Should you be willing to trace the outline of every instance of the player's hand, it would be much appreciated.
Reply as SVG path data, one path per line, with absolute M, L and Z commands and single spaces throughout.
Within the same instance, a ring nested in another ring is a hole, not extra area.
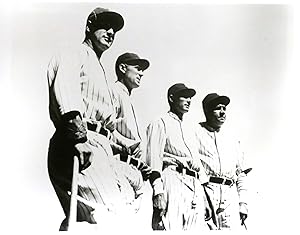
M 187 163 L 191 169 L 192 169 L 198 172 L 198 170 L 199 172 L 202 166 L 201 160 L 199 159 L 189 159 L 191 160 L 187 162 Z
M 248 211 L 247 204 L 243 202 L 240 202 L 239 205 L 240 208 L 239 208 L 241 223 L 241 225 L 243 225 L 245 220 L 247 219 L 248 215 Z
M 183 168 L 189 168 L 190 162 L 192 160 L 188 159 L 184 159 L 180 160 L 180 161 L 176 159 L 176 165 L 177 163 L 178 167 Z
M 241 225 L 243 225 L 248 216 L 248 215 L 241 212 L 240 211 L 240 215 Z
M 105 128 L 110 131 L 113 132 L 116 128 L 116 121 L 115 117 L 113 117 L 110 115 L 104 122 L 104 128 Z
M 167 205 L 166 200 L 163 193 L 160 193 L 156 195 L 153 198 L 153 207 L 157 209 L 159 212 L 160 210 L 160 214 L 161 218 L 165 213 L 166 211 L 166 207 Z
M 140 147 L 135 148 L 132 152 L 132 155 L 136 158 L 141 158 L 143 153 L 143 152 Z
M 89 167 L 91 164 L 93 156 L 93 153 L 88 143 L 79 143 L 74 146 L 77 153 L 76 154 L 79 160 L 79 170 L 81 171 Z
M 132 155 L 132 152 L 130 148 L 125 146 L 121 146 L 121 150 L 120 154 L 125 155 Z
M 140 142 L 136 142 L 138 143 L 135 143 L 129 147 L 132 157 L 133 156 L 136 158 L 141 158 L 143 152 L 142 151 L 141 147 Z

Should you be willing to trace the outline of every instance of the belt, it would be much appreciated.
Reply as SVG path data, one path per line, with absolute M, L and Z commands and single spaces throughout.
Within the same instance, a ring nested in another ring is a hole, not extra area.
M 196 178 L 197 179 L 201 178 L 200 177 L 198 172 L 188 169 L 189 168 L 176 167 L 176 171 L 180 173 L 188 175 Z
M 89 122 L 87 122 L 87 126 L 88 130 L 98 133 L 105 136 L 106 137 L 108 137 L 109 133 L 109 131 L 105 129 L 102 126 L 99 131 L 98 128 L 99 130 L 99 126 L 98 124 L 94 124 Z
M 209 179 L 209 182 L 214 183 L 225 185 L 232 186 L 234 184 L 234 180 L 226 178 L 220 177 L 215 177 L 211 176 Z
M 138 169 L 143 168 L 141 167 L 145 165 L 145 163 L 138 159 L 132 157 L 128 155 L 121 155 L 120 153 L 120 160 L 127 163 L 132 165 L 136 167 Z

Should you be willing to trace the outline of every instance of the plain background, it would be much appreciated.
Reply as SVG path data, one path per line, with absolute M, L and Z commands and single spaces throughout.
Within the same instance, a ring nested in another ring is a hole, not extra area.
M 254 168 L 251 174 L 251 203 L 248 224 L 249 231 L 270 231 L 286 230 L 293 231 L 297 227 L 298 191 L 297 137 L 299 110 L 298 106 L 297 61 L 299 36 L 297 27 L 299 8 L 296 4 L 282 5 L 245 5 L 239 4 L 214 5 L 173 3 L 169 4 L 99 3 L 21 3 L 9 5 L 1 14 L 1 91 L 2 123 L 1 146 L 3 150 L 1 179 L 2 183 L 1 196 L 2 206 L 1 221 L 9 231 L 37 231 L 56 232 L 63 217 L 63 213 L 47 175 L 47 154 L 48 142 L 54 130 L 53 126 L 48 116 L 48 97 L 46 73 L 47 65 L 52 54 L 60 47 L 81 43 L 83 39 L 86 17 L 96 6 L 103 6 L 121 13 L 125 20 L 125 26 L 116 36 L 113 46 L 103 54 L 102 61 L 111 81 L 115 80 L 114 63 L 119 54 L 128 51 L 137 53 L 142 57 L 147 58 L 151 63 L 142 80 L 141 87 L 132 93 L 141 130 L 144 131 L 148 123 L 159 115 L 167 111 L 166 92 L 169 86 L 176 82 L 183 82 L 197 91 L 186 119 L 192 123 L 203 121 L 201 101 L 208 92 L 215 92 L 229 96 L 232 102 L 228 108 L 228 126 L 239 135 L 248 156 Z

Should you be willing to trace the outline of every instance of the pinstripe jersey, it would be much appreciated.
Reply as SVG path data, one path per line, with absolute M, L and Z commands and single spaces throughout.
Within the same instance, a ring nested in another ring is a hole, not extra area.
M 202 185 L 203 175 L 200 180 L 193 177 L 177 172 L 174 169 L 177 164 L 169 160 L 176 157 L 176 159 L 191 159 L 193 155 L 190 149 L 187 145 L 187 129 L 185 129 L 182 121 L 173 113 L 169 111 L 169 112 L 150 124 L 147 129 L 147 162 L 152 168 L 152 169 L 161 173 L 162 185 L 167 202 L 168 207 L 164 217 L 163 223 L 166 229 L 170 231 L 194 230 L 199 231 L 205 230 L 206 227 L 204 217 L 204 193 Z M 167 161 L 167 165 L 162 165 Z M 155 220 L 156 215 L 153 215 Z
M 247 203 L 248 199 L 248 186 L 246 174 L 242 172 L 252 169 L 248 165 L 248 163 L 245 158 L 239 142 L 234 135 L 229 133 L 230 130 L 226 130 L 226 128 L 224 125 L 219 132 L 215 131 L 204 123 L 200 123 L 200 125 L 197 125 L 195 131 L 196 138 L 197 143 L 195 145 L 201 157 L 202 162 L 207 175 L 209 176 L 226 177 L 232 179 L 236 182 L 236 186 L 237 192 L 239 196 L 239 202 Z M 229 186 L 223 186 L 226 188 Z
M 109 121 L 113 121 L 115 118 L 113 101 L 111 95 L 110 88 L 103 68 L 94 51 L 88 46 L 84 44 L 77 48 L 70 48 L 62 52 L 55 55 L 51 60 L 49 64 L 47 73 L 49 89 L 50 103 L 49 107 L 50 117 L 56 127 L 60 125 L 62 115 L 73 110 L 79 111 L 84 118 L 99 122 L 103 125 Z
M 132 140 L 136 140 L 140 142 L 142 140 L 141 139 L 137 122 L 137 120 L 129 92 L 125 85 L 121 82 L 117 81 L 113 87 L 113 97 L 115 101 L 114 103 L 115 103 L 117 113 L 116 130 L 124 136 Z
M 125 85 L 118 81 L 113 85 L 112 93 L 117 114 L 116 127 L 116 131 L 120 133 L 120 134 L 126 138 L 123 142 L 127 147 L 131 145 L 133 141 L 126 141 L 126 139 L 134 140 L 135 143 L 141 142 L 141 139 L 138 127 L 136 116 L 134 110 L 129 92 Z M 136 195 L 141 194 L 143 186 L 143 182 L 142 178 L 140 171 L 133 167 L 123 163 L 123 167 L 121 170 L 119 167 L 119 171 L 123 171 L 125 175 L 128 179 L 134 190 Z M 112 136 L 114 141 L 118 144 L 122 145 L 114 135 L 115 131 Z
M 244 154 L 241 150 L 239 141 L 237 141 L 235 137 L 224 130 L 225 126 L 218 132 L 214 130 L 208 126 L 204 124 L 205 128 L 202 123 L 196 126 L 195 134 L 197 143 L 197 149 L 200 155 L 205 169 L 207 174 L 211 176 L 223 177 L 227 177 L 236 180 L 238 175 L 243 171 L 247 169 L 245 160 L 244 158 Z
M 151 166 L 153 170 L 161 172 L 163 168 L 163 162 L 165 157 L 164 152 L 169 153 L 175 155 L 184 159 L 193 157 L 192 156 L 191 152 L 186 143 L 184 136 L 184 130 L 182 127 L 182 121 L 173 113 L 169 111 L 168 113 L 164 115 L 159 119 L 149 124 L 147 131 L 147 154 L 146 158 L 147 164 Z

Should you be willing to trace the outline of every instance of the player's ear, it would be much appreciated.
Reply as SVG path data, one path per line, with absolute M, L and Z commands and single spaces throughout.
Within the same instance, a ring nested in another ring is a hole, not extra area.
M 173 103 L 174 102 L 174 98 L 172 94 L 170 94 L 168 98 L 170 103 Z
M 124 63 L 120 63 L 119 66 L 119 70 L 123 73 L 125 74 L 126 72 L 126 65 Z

